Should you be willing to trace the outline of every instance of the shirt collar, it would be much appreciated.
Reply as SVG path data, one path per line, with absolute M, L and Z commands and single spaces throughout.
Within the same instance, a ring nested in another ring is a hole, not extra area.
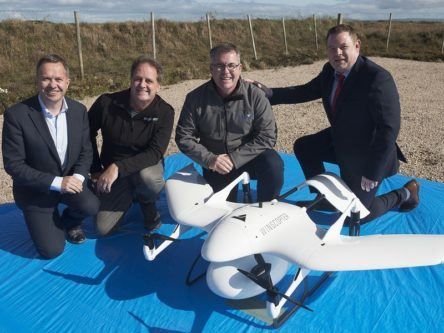
M 41 98 L 40 94 L 38 94 L 38 100 L 41 107 L 43 113 L 46 118 L 50 118 L 55 117 L 49 111 Z M 63 98 L 62 107 L 60 113 L 66 113 L 68 109 L 67 103 L 65 98 Z
M 342 74 L 344 77 L 344 79 L 347 79 L 348 75 L 350 74 L 351 70 L 347 70 L 349 71 L 346 71 L 343 73 L 339 73 L 335 71 L 334 76 L 335 74 L 335 79 L 337 79 L 340 74 Z

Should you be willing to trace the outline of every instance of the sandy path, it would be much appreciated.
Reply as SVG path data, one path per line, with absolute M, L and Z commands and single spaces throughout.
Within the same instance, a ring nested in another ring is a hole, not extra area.
M 400 172 L 406 175 L 444 182 L 444 63 L 434 63 L 382 58 L 371 58 L 376 62 L 390 71 L 394 77 L 400 94 L 402 113 L 401 131 L 398 139 L 398 143 L 410 163 L 401 165 Z M 279 131 L 277 150 L 292 153 L 292 145 L 295 138 L 309 133 L 313 133 L 328 126 L 327 120 L 320 100 L 297 105 L 286 105 L 274 107 Z M 259 80 L 270 87 L 287 86 L 305 83 L 318 74 L 325 61 L 321 61 L 308 65 L 268 70 L 244 72 L 244 77 Z M 173 106 L 176 111 L 176 122 L 186 95 L 191 90 L 206 80 L 192 80 L 177 84 L 163 87 L 160 95 Z M 1 164 L 0 172 L 1 186 L 0 203 L 11 202 L 12 198 L 10 177 L 4 171 Z M 172 137 L 167 154 L 177 152 L 177 148 Z M 87 98 L 81 102 L 89 107 L 96 98 Z

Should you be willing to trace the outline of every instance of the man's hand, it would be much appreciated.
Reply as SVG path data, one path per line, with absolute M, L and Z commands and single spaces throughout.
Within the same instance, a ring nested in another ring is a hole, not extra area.
M 83 182 L 74 176 L 66 176 L 62 178 L 61 189 L 61 193 L 72 193 L 70 194 L 78 193 L 82 192 L 83 188 Z
M 369 192 L 373 189 L 377 187 L 378 185 L 378 181 L 376 181 L 370 180 L 363 176 L 362 177 L 361 182 L 361 186 L 362 190 Z
M 90 174 L 90 178 L 91 182 L 94 182 L 92 183 L 96 184 L 98 180 L 99 179 L 102 172 L 97 172 Z
M 216 156 L 210 165 L 210 169 L 220 174 L 227 174 L 233 169 L 234 165 L 229 155 L 227 154 L 222 154 Z
M 117 164 L 113 163 L 101 174 L 96 183 L 96 190 L 98 194 L 103 193 L 109 193 L 111 190 L 112 185 L 114 182 L 118 177 L 118 169 Z M 93 178 L 96 175 L 92 175 Z
M 273 92 L 271 88 L 269 88 L 263 84 L 257 81 L 249 79 L 245 79 L 244 77 L 244 81 L 249 82 L 255 85 L 263 91 L 268 99 L 269 99 L 273 96 Z

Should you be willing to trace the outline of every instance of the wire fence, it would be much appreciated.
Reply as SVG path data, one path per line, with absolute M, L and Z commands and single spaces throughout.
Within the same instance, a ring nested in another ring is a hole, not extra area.
M 6 93 L 0 91 L 0 102 L 6 105 L 30 92 L 23 90 L 23 83 L 32 79 L 32 73 L 24 72 L 23 68 L 33 68 L 36 60 L 44 53 L 57 53 L 67 58 L 74 76 L 80 79 L 78 91 L 84 94 L 95 94 L 99 84 L 109 83 L 106 89 L 117 89 L 126 77 L 127 66 L 137 54 L 145 53 L 157 58 L 166 68 L 168 83 L 200 77 L 207 72 L 208 50 L 221 41 L 229 41 L 241 47 L 243 61 L 257 69 L 305 63 L 324 57 L 325 37 L 327 29 L 339 22 L 350 23 L 362 32 L 364 54 L 420 60 L 444 61 L 444 22 L 405 22 L 396 20 L 396 15 L 387 12 L 375 21 L 353 21 L 346 15 L 337 13 L 329 16 L 314 14 L 306 17 L 285 15 L 279 17 L 268 15 L 239 14 L 220 18 L 212 11 L 195 18 L 194 22 L 175 22 L 166 20 L 164 13 L 148 13 L 122 12 L 117 20 L 114 13 L 85 11 L 61 12 L 35 11 L 12 11 L 0 10 L 0 37 L 2 41 L 0 52 L 0 87 L 18 96 L 5 98 Z M 76 86 L 70 89 L 75 92 Z

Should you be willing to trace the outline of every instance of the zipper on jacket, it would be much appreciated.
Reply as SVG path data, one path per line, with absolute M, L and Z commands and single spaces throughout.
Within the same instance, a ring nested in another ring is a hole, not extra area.
M 226 106 L 226 102 L 224 100 L 224 118 L 225 116 L 224 123 L 225 126 L 224 131 L 225 131 L 224 140 L 225 153 L 228 154 L 228 148 L 227 144 L 228 138 L 228 129 L 227 131 L 228 125 L 228 118 Z M 221 122 L 222 124 L 222 121 Z

